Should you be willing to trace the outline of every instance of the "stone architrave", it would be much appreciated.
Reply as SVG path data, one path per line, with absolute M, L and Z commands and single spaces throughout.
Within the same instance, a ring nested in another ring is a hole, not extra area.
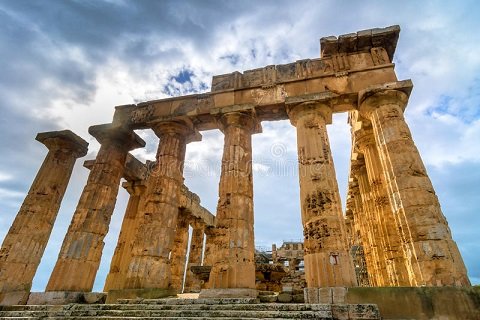
M 122 185 L 130 195 L 123 221 L 119 237 L 110 266 L 110 270 L 107 276 L 104 288 L 104 293 L 113 290 L 123 289 L 124 286 L 126 270 L 130 259 L 131 242 L 135 231 L 137 220 L 139 206 L 146 187 L 144 181 L 136 180 L 124 182 Z
M 412 86 L 411 82 L 407 80 L 369 88 L 359 93 L 359 112 L 371 122 L 385 178 L 393 213 L 397 216 L 402 233 L 407 258 L 411 260 L 413 276 L 415 281 L 412 285 L 419 286 L 466 286 L 470 285 L 465 266 L 442 211 L 433 187 L 404 117 L 404 112 Z
M 136 148 L 145 146 L 145 142 L 132 131 L 108 124 L 89 127 L 89 133 L 97 139 L 101 145 L 76 209 L 61 248 L 59 256 L 45 291 L 74 291 L 87 292 L 92 290 L 96 274 L 99 266 L 104 244 L 103 240 L 108 230 L 116 199 L 128 151 Z
M 185 270 L 187 255 L 189 232 L 189 224 L 187 220 L 185 213 L 180 210 L 179 216 L 177 220 L 177 224 L 175 232 L 174 242 L 170 257 L 171 277 L 170 284 L 170 288 L 174 289 L 178 293 L 182 293 Z
M 184 291 L 185 293 L 192 292 L 200 292 L 201 288 L 201 283 L 199 279 L 195 276 L 191 270 L 192 266 L 202 266 L 202 255 L 204 240 L 204 224 L 202 223 L 194 222 L 192 225 L 192 233 L 187 267 L 185 280 Z
M 224 147 L 216 219 L 216 225 L 213 236 L 215 253 L 207 289 L 201 290 L 200 297 L 254 297 L 258 294 L 255 289 L 254 231 L 252 161 L 252 134 L 259 131 L 259 126 L 252 109 L 246 108 L 242 111 L 234 111 L 222 114 L 219 119 L 220 126 L 224 134 Z
M 308 288 L 331 287 L 349 287 L 357 285 L 352 261 L 347 246 L 347 241 L 337 181 L 327 133 L 326 125 L 331 123 L 332 110 L 327 100 L 321 101 L 307 101 L 289 106 L 287 110 L 290 120 L 297 130 L 297 139 L 299 170 L 300 194 L 302 221 L 304 228 L 304 252 L 305 276 Z
M 194 128 L 192 124 L 184 121 L 176 122 L 161 122 L 150 125 L 160 140 L 156 158 L 156 163 L 147 180 L 147 187 L 145 193 L 145 199 L 138 217 L 138 224 L 132 245 L 131 259 L 128 268 L 125 283 L 125 289 L 158 289 L 159 294 L 169 294 L 168 290 L 171 277 L 169 256 L 173 245 L 178 215 L 180 194 L 183 183 L 183 167 L 187 143 L 200 140 L 201 136 Z
M 49 238 L 74 166 L 76 159 L 87 154 L 88 143 L 69 130 L 62 131 L 44 132 L 37 135 L 36 139 L 47 147 L 49 151 L 12 225 L 3 242 L 0 252 L 0 304 L 26 304 L 35 273 L 40 262 Z
M 372 129 L 365 124 L 369 121 L 362 121 L 364 127 L 354 132 L 355 136 L 355 142 L 357 147 L 364 157 L 365 167 L 367 174 L 368 184 L 370 188 L 370 196 L 374 202 L 375 218 L 376 224 L 380 228 L 380 232 L 375 233 L 376 237 L 381 236 L 385 253 L 387 276 L 386 286 L 410 286 L 414 284 L 410 282 L 409 276 L 411 269 L 410 261 L 406 260 L 396 217 L 393 213 L 389 201 L 382 168 Z

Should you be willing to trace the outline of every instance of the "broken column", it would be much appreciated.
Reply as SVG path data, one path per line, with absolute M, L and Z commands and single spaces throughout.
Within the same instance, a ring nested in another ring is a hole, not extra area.
M 87 292 L 92 290 L 96 274 L 99 266 L 104 244 L 103 240 L 107 232 L 116 201 L 120 180 L 122 176 L 128 151 L 145 145 L 144 141 L 132 131 L 117 127 L 110 124 L 89 127 L 89 133 L 97 139 L 101 145 L 76 209 L 61 248 L 57 261 L 45 291 L 68 291 Z
M 357 285 L 352 262 L 347 245 L 344 222 L 334 166 L 329 144 L 326 125 L 332 122 L 332 110 L 327 100 L 314 101 L 307 100 L 303 102 L 289 104 L 287 109 L 290 120 L 297 129 L 297 139 L 299 170 L 300 194 L 302 221 L 304 228 L 305 274 L 308 290 L 306 296 L 308 302 L 313 303 L 322 302 L 318 299 L 317 288 L 328 287 L 349 287 Z
M 399 226 L 405 235 L 403 240 L 407 256 L 411 261 L 415 283 L 411 285 L 420 286 L 466 286 L 470 284 L 463 261 L 456 244 L 452 239 L 451 233 L 445 218 L 441 210 L 439 202 L 420 155 L 414 143 L 409 129 L 404 117 L 404 112 L 412 86 L 412 82 L 408 80 L 372 87 L 359 93 L 359 112 L 371 122 L 375 139 L 387 185 L 389 199 L 392 206 L 393 214 L 398 216 Z
M 147 188 L 145 192 L 145 200 L 140 211 L 138 225 L 132 245 L 131 259 L 127 273 L 125 287 L 131 291 L 140 293 L 143 289 L 155 289 L 155 297 L 162 297 L 175 292 L 168 288 L 171 279 L 169 255 L 172 250 L 179 209 L 179 200 L 183 179 L 183 166 L 187 143 L 200 140 L 201 136 L 191 123 L 180 121 L 176 122 L 170 121 L 150 124 L 155 133 L 160 139 L 159 145 L 156 157 L 156 162 L 147 181 Z
M 192 233 L 186 273 L 184 292 L 200 292 L 201 287 L 201 283 L 199 279 L 195 276 L 191 270 L 192 266 L 202 266 L 202 255 L 204 240 L 204 224 L 199 222 L 192 222 Z
M 222 168 L 219 189 L 219 198 L 216 219 L 216 227 L 214 232 L 215 252 L 207 290 L 201 290 L 200 297 L 256 297 L 257 293 L 255 289 L 254 231 L 252 164 L 252 153 L 251 136 L 260 129 L 252 108 L 246 108 L 241 111 L 236 111 L 220 114 L 219 123 L 224 135 L 224 149 L 222 161 Z
M 179 215 L 177 219 L 177 225 L 175 230 L 175 234 L 173 246 L 171 253 L 170 260 L 171 274 L 170 287 L 175 290 L 176 293 L 182 293 L 184 276 L 185 274 L 185 268 L 189 234 L 189 225 L 185 211 L 181 209 Z
M 49 238 L 74 166 L 76 159 L 84 156 L 87 152 L 88 143 L 69 130 L 39 133 L 35 139 L 47 146 L 49 151 L 12 225 L 3 242 L 0 252 L 0 304 L 25 304 L 31 289 L 32 281 L 43 254 Z

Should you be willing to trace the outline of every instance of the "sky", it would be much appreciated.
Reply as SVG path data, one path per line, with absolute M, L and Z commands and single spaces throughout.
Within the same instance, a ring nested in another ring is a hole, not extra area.
M 211 75 L 222 74 L 319 57 L 321 37 L 398 24 L 402 30 L 393 62 L 399 80 L 412 79 L 414 87 L 406 112 L 406 118 L 435 188 L 454 238 L 463 256 L 472 283 L 480 284 L 480 242 L 477 238 L 480 224 L 480 24 L 480 3 L 476 1 L 264 1 L 156 1 L 88 0 L 82 1 L 52 0 L 46 1 L 0 0 L 0 176 L 0 239 L 4 238 L 47 152 L 46 147 L 34 140 L 37 132 L 70 129 L 90 143 L 88 155 L 77 161 L 49 242 L 33 283 L 32 291 L 43 291 L 57 258 L 60 247 L 88 175 L 88 170 L 82 167 L 83 160 L 94 159 L 100 145 L 88 134 L 88 126 L 111 122 L 115 106 L 168 97 L 210 91 Z M 302 238 L 298 180 L 295 130 L 288 121 L 263 122 L 263 133 L 253 136 L 255 236 L 257 246 L 268 247 L 286 240 Z M 203 206 L 215 213 L 217 201 L 220 164 L 223 147 L 223 135 L 217 130 L 202 132 L 204 140 L 187 145 L 185 184 L 201 197 Z M 350 135 L 346 114 L 337 114 L 328 129 L 342 201 L 346 200 L 350 147 Z M 94 290 L 101 292 L 115 246 L 128 197 L 127 191 L 120 189 Z M 137 131 L 147 142 L 146 148 L 132 152 L 141 160 L 154 160 L 158 140 L 150 130 Z

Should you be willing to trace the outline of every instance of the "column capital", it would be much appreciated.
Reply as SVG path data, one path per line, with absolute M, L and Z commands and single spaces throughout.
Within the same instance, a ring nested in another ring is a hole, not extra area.
M 189 118 L 182 118 L 183 119 L 153 121 L 148 124 L 155 134 L 160 138 L 165 135 L 179 135 L 185 138 L 186 143 L 197 141 L 201 141 L 202 137 L 200 133 Z
M 351 164 L 350 171 L 353 177 L 355 177 L 358 181 L 358 177 L 362 174 L 366 173 L 366 168 L 364 158 L 359 158 L 359 159 L 352 161 Z
M 146 182 L 143 180 L 138 180 L 136 181 L 126 181 L 122 183 L 122 187 L 132 196 L 138 196 L 142 194 L 143 194 L 146 189 Z
M 118 146 L 127 150 L 131 150 L 145 146 L 145 141 L 138 136 L 134 131 L 127 128 L 109 123 L 110 124 L 104 124 L 91 126 L 88 130 L 91 135 L 101 144 L 114 144 Z
M 363 116 L 369 119 L 372 112 L 377 108 L 384 105 L 395 104 L 399 106 L 404 111 L 407 105 L 408 99 L 413 87 L 413 84 L 411 80 L 400 81 L 377 85 L 368 87 L 364 90 L 359 91 L 358 98 L 358 108 L 362 116 Z
M 255 106 L 251 104 L 242 104 L 238 105 L 234 105 L 218 108 L 212 109 L 210 114 L 216 117 L 219 128 L 222 132 L 229 126 L 238 126 L 244 128 L 248 128 L 251 133 L 253 134 L 262 132 L 262 129 L 260 121 L 256 115 Z
M 324 119 L 326 124 L 331 124 L 332 122 L 333 105 L 338 95 L 328 91 L 319 94 L 299 96 L 290 98 L 287 97 L 285 102 L 286 110 L 292 124 L 292 125 L 296 126 L 297 120 L 302 117 L 310 115 L 320 115 Z
M 364 153 L 365 149 L 375 144 L 375 138 L 373 133 L 373 129 L 370 127 L 361 126 L 363 127 L 353 132 L 355 140 L 354 142 L 355 144 L 354 148 L 355 147 L 359 152 Z
M 52 151 L 56 150 L 60 150 L 64 152 L 69 152 L 73 153 L 76 158 L 86 156 L 88 149 L 88 143 L 83 139 L 71 131 L 69 130 L 64 130 L 60 131 L 56 131 L 44 132 L 38 133 L 35 139 L 45 145 L 48 149 Z

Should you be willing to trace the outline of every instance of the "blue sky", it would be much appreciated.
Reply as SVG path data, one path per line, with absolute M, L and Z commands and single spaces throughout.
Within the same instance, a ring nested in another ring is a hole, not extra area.
M 0 126 L 0 240 L 4 237 L 46 153 L 46 148 L 33 139 L 37 132 L 69 128 L 90 142 L 89 154 L 77 162 L 48 246 L 34 281 L 33 291 L 44 290 L 88 173 L 81 165 L 85 159 L 93 159 L 99 146 L 87 131 L 90 125 L 111 122 L 115 105 L 125 104 L 209 90 L 212 75 L 244 70 L 319 56 L 319 37 L 399 24 L 402 29 L 394 60 L 399 79 L 412 79 L 415 87 L 405 113 L 415 140 L 424 160 L 453 233 L 465 260 L 472 283 L 480 283 L 480 243 L 478 239 L 480 203 L 480 109 L 480 9 L 477 1 L 405 1 L 400 2 L 378 1 L 78 1 L 55 0 L 45 1 L 1 0 L 0 5 Z M 258 247 L 302 237 L 296 158 L 295 130 L 287 121 L 263 123 L 264 132 L 254 136 L 255 237 Z M 200 195 L 204 206 L 215 213 L 223 136 L 217 131 L 203 132 L 203 141 L 190 144 L 187 148 L 185 182 L 190 189 Z M 350 136 L 345 114 L 334 116 L 334 124 L 328 127 L 342 200 L 345 196 L 350 148 Z M 101 290 L 115 245 L 128 195 L 121 189 L 94 289 Z M 148 147 L 134 152 L 141 160 L 153 159 L 158 140 L 150 131 L 141 131 Z

